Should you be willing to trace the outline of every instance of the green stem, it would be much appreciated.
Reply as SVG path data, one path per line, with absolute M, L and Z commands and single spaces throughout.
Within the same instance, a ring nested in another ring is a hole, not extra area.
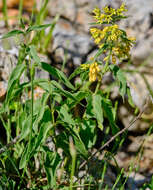
M 101 85 L 101 81 L 98 81 L 94 94 L 98 94 L 97 93 Z
M 20 0 L 19 5 L 19 24 L 22 18 L 23 5 L 23 0 Z
M 7 5 L 6 0 L 3 0 L 3 8 L 2 8 L 4 20 L 5 22 L 5 26 L 8 27 L 8 18 L 7 9 Z
M 75 171 L 76 157 L 76 150 L 74 145 L 73 142 L 72 138 L 70 138 L 70 152 L 72 159 L 72 166 L 70 180 L 70 190 L 73 190 L 73 178 Z
M 8 107 L 8 121 L 7 134 L 7 143 L 9 143 L 11 138 L 11 122 L 10 109 Z
M 35 66 L 34 63 L 31 67 L 31 120 L 30 133 L 29 142 L 28 151 L 30 148 L 32 137 L 33 123 L 33 111 L 34 97 L 34 86 L 33 82 L 34 78 Z
M 101 190 L 104 182 L 104 179 L 107 168 L 107 162 L 105 162 L 103 168 L 101 179 L 101 182 L 99 186 L 98 190 Z
M 70 186 L 70 190 L 74 189 L 73 188 L 73 178 L 75 170 L 76 156 L 75 154 L 72 158 L 72 164 L 71 175 Z

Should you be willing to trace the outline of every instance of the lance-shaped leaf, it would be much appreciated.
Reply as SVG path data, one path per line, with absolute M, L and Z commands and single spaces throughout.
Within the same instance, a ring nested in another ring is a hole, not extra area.
M 59 79 L 60 83 L 61 82 L 69 88 L 75 90 L 74 86 L 71 84 L 63 72 L 54 67 L 53 67 L 50 65 L 44 62 L 41 62 L 41 68 L 46 71 L 48 72 L 53 76 L 58 79 Z
M 111 69 L 115 77 L 119 82 L 120 85 L 119 90 L 120 93 L 124 101 L 124 97 L 127 91 L 127 86 L 126 79 L 123 72 L 122 71 L 118 66 L 114 65 L 110 65 L 110 69 Z
M 28 33 L 32 31 L 37 31 L 45 29 L 52 26 L 54 24 L 45 24 L 43 25 L 38 25 L 30 26 L 26 31 L 26 33 Z
M 93 111 L 94 115 L 98 122 L 98 126 L 102 131 L 103 129 L 103 124 L 102 126 L 103 122 L 103 115 L 102 104 L 101 103 L 102 99 L 101 95 L 97 94 L 93 95 L 92 103 L 93 109 Z
M 3 39 L 15 36 L 20 34 L 24 34 L 24 32 L 20 30 L 13 30 L 9 32 L 8 33 L 3 35 L 1 38 L 2 39 Z
M 12 94 L 12 90 L 13 92 L 14 87 L 19 80 L 21 75 L 24 71 L 26 67 L 25 66 L 24 64 L 19 64 L 21 65 L 17 65 L 12 72 L 8 82 L 8 86 L 6 100 L 8 103 L 9 99 L 13 98 L 11 96 Z

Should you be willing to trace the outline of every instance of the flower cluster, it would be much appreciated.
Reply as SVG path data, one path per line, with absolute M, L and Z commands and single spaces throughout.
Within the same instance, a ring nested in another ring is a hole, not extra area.
M 110 24 L 108 23 L 113 22 L 119 18 L 119 17 L 124 16 L 123 13 L 124 12 L 128 10 L 125 8 L 125 4 L 123 3 L 120 7 L 120 8 L 116 10 L 116 9 L 110 7 L 110 8 L 107 6 L 103 8 L 103 10 L 102 12 L 99 8 L 95 8 L 93 11 L 94 15 L 95 20 L 96 18 L 96 23 L 99 24 Z
M 112 53 L 112 63 L 116 64 L 116 58 L 122 59 L 120 58 L 125 58 L 129 57 L 130 50 L 132 46 L 136 39 L 127 37 L 126 33 L 122 30 L 118 28 L 120 27 L 116 24 L 113 23 L 115 22 L 117 17 L 125 16 L 123 14 L 123 12 L 127 11 L 124 4 L 122 4 L 119 9 L 108 8 L 110 7 L 106 6 L 103 10 L 104 13 L 101 13 L 100 9 L 97 8 L 93 11 L 95 15 L 94 18 L 98 21 L 95 23 L 99 24 L 103 24 L 105 23 L 109 24 L 110 23 L 111 25 L 106 26 L 102 29 L 101 29 L 94 27 L 90 29 L 90 32 L 93 38 L 94 38 L 94 42 L 101 48 L 105 45 L 103 44 L 108 44 L 107 50 L 111 51 Z M 108 58 L 108 55 L 105 59 L 105 62 Z M 110 21 L 113 21 L 111 24 Z
M 100 70 L 100 69 L 97 63 L 95 62 L 94 62 L 90 65 L 89 72 L 89 80 L 90 82 L 94 82 L 98 77 Z
M 94 82 L 98 77 L 99 80 L 100 76 L 100 74 L 99 76 L 100 69 L 97 63 L 98 62 L 94 62 L 90 64 L 82 64 L 81 67 L 83 70 L 88 70 L 89 68 L 89 80 L 90 82 Z
M 129 57 L 130 47 L 131 49 L 132 45 L 135 40 L 135 38 L 128 38 L 123 31 L 119 29 L 118 25 L 115 24 L 111 26 L 107 26 L 102 30 L 101 30 L 97 28 L 91 28 L 90 30 L 91 34 L 94 39 L 94 41 L 101 49 L 104 45 L 104 43 L 110 44 L 108 48 L 112 51 L 112 62 L 115 63 L 116 63 L 116 59 L 115 56 L 119 58 L 124 58 Z
M 92 37 L 93 37 L 96 44 L 99 45 L 100 49 L 103 45 L 103 41 L 109 42 L 112 41 L 117 41 L 122 34 L 122 31 L 118 28 L 118 24 L 117 26 L 116 24 L 111 26 L 107 26 L 102 30 L 101 30 L 97 28 L 91 28 L 90 30 Z
M 81 67 L 84 71 L 85 70 L 89 69 L 90 65 L 91 64 L 82 64 Z
M 104 61 L 108 67 L 108 65 L 110 60 L 111 60 L 113 64 L 116 64 L 117 59 L 122 59 L 129 58 L 130 52 L 130 50 L 132 46 L 135 41 L 135 38 L 129 37 L 127 35 L 125 31 L 121 30 L 117 24 L 115 24 L 115 22 L 125 17 L 123 13 L 128 10 L 126 9 L 125 8 L 125 4 L 121 4 L 120 8 L 116 9 L 109 7 L 108 6 L 104 7 L 102 11 L 98 8 L 95 8 L 93 12 L 94 13 L 94 17 L 96 20 L 96 25 L 99 24 L 99 25 L 106 24 L 108 24 L 103 27 L 104 28 L 100 27 L 99 28 L 95 27 L 90 28 L 90 32 L 95 42 L 105 55 Z M 94 61 L 90 64 L 86 64 L 82 65 L 82 69 L 87 70 L 89 69 L 89 81 L 93 82 L 94 81 L 100 76 L 100 70 L 98 65 L 96 61 Z

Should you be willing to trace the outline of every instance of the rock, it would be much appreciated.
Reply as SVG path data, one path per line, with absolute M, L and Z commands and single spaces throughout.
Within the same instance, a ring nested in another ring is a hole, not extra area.
M 50 1 L 48 7 L 49 11 L 52 16 L 54 16 L 58 13 L 59 14 L 63 17 L 64 17 L 69 20 L 73 22 L 75 20 L 76 16 L 76 10 L 75 1 L 73 0 L 69 1 L 65 0 L 57 0 L 55 1 Z
M 132 111 L 130 110 L 129 109 L 129 108 L 123 105 L 121 105 L 118 109 L 118 117 L 121 122 L 122 120 L 123 125 L 126 127 L 128 127 L 130 125 L 131 121 L 132 121 L 137 117 L 135 116 L 134 116 Z M 129 127 L 131 128 L 128 128 L 128 131 L 139 132 L 144 132 L 147 128 L 148 130 L 149 126 L 147 122 L 146 123 L 143 119 L 139 119 L 137 120 L 133 123 L 134 124 Z
M 5 98 L 6 94 L 6 88 L 7 90 L 6 83 L 2 81 L 0 81 L 0 82 L 0 102 L 3 102 Z
M 132 142 L 128 147 L 127 149 L 129 153 L 130 152 L 136 153 L 139 149 L 141 145 L 143 142 L 143 140 L 146 138 L 143 136 L 136 136 L 138 137 L 129 136 L 129 138 Z
M 55 49 L 55 56 L 58 57 L 64 58 L 64 51 L 68 52 L 67 53 L 68 59 L 72 59 L 74 64 L 77 65 L 78 65 L 81 63 L 81 59 L 82 59 L 84 55 L 88 54 L 88 52 L 92 46 L 92 41 L 91 43 L 90 37 L 84 34 L 79 34 L 73 30 L 70 29 L 69 31 L 63 29 L 62 30 L 58 24 L 55 29 L 53 34 L 54 36 L 54 40 L 53 49 Z M 62 50 L 57 50 L 60 48 Z
M 148 179 L 144 176 L 138 173 L 132 172 L 129 177 L 128 181 L 132 181 L 130 182 L 134 181 L 132 182 L 138 187 L 136 188 L 141 187 L 142 187 L 143 184 L 147 182 L 149 182 L 149 177 Z M 130 188 L 131 190 L 133 189 L 131 188 Z

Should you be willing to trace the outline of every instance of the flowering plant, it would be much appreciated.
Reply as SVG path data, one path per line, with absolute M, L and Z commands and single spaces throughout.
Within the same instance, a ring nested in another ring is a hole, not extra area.
M 117 104 L 113 102 L 103 86 L 103 80 L 104 76 L 107 72 L 111 72 L 115 79 L 119 84 L 119 91 L 124 100 L 126 94 L 131 105 L 130 92 L 124 74 L 117 63 L 130 58 L 130 50 L 136 39 L 127 36 L 126 32 L 118 27 L 116 22 L 125 18 L 124 14 L 127 10 L 123 3 L 118 10 L 107 6 L 102 10 L 95 8 L 93 12 L 95 21 L 95 26 L 90 28 L 90 32 L 98 48 L 96 55 L 90 60 L 80 66 L 67 78 L 65 74 L 60 70 L 49 64 L 41 61 L 38 55 L 35 40 L 39 39 L 37 35 L 33 36 L 32 32 L 41 31 L 49 27 L 53 30 L 55 23 L 50 24 L 30 26 L 21 30 L 13 30 L 4 35 L 2 39 L 20 35 L 26 38 L 19 46 L 19 51 L 18 62 L 10 76 L 5 101 L 0 109 L 1 119 L 7 134 L 7 143 L 6 148 L 1 150 L 2 155 L 0 158 L 5 171 L 8 176 L 10 171 L 7 163 L 11 163 L 15 170 L 11 183 L 17 185 L 19 190 L 22 187 L 31 187 L 31 189 L 41 189 L 41 183 L 46 184 L 45 189 L 65 189 L 62 182 L 63 178 L 70 185 L 70 189 L 72 190 L 74 186 L 80 184 L 73 179 L 74 174 L 80 181 L 79 173 L 84 165 L 79 166 L 84 158 L 86 164 L 92 156 L 92 148 L 98 144 L 99 135 L 100 133 L 100 146 L 105 144 L 112 135 L 115 142 L 110 152 L 114 153 L 116 149 L 122 144 L 125 138 L 118 136 L 114 136 L 119 133 L 120 127 L 116 125 L 117 111 Z M 35 79 L 35 69 L 40 69 L 49 73 L 55 79 Z M 36 86 L 42 89 L 43 95 L 35 99 L 34 96 Z M 71 79 L 75 78 L 79 75 L 80 79 L 80 83 L 75 82 L 72 84 Z M 24 81 L 20 79 L 23 74 L 27 75 L 28 80 Z M 50 147 L 47 143 L 49 138 L 54 146 Z M 12 136 L 15 132 L 16 138 L 11 141 Z M 14 147 L 8 151 L 5 151 L 7 147 Z M 57 169 L 60 169 L 60 175 L 57 176 Z M 30 96 L 24 96 L 30 90 Z M 41 180 L 44 175 L 44 182 Z M 31 38 L 28 38 L 29 34 L 31 34 Z M 101 177 L 102 171 L 99 172 Z M 99 58 L 102 54 L 103 58 Z
M 121 19 L 126 18 L 123 13 L 128 10 L 125 8 L 125 4 L 122 4 L 119 9 L 114 9 L 107 6 L 103 8 L 103 12 L 98 8 L 93 9 L 94 16 L 93 16 L 96 21 L 95 25 L 96 24 L 102 28 L 94 27 L 90 27 L 90 32 L 94 40 L 95 44 L 97 44 L 100 50 L 98 51 L 100 52 L 98 55 L 105 53 L 105 57 L 103 61 L 105 65 L 105 70 L 104 70 L 104 66 L 101 70 L 98 65 L 97 56 L 96 57 L 93 62 L 93 63 L 85 65 L 82 65 L 82 68 L 85 69 L 89 68 L 89 81 L 93 82 L 101 72 L 105 73 L 105 71 L 108 71 L 108 63 L 111 62 L 116 65 L 117 59 L 122 62 L 122 59 L 125 59 L 130 57 L 130 50 L 132 46 L 135 42 L 135 38 L 131 37 L 128 37 L 125 31 L 119 28 L 119 26 L 115 23 Z

